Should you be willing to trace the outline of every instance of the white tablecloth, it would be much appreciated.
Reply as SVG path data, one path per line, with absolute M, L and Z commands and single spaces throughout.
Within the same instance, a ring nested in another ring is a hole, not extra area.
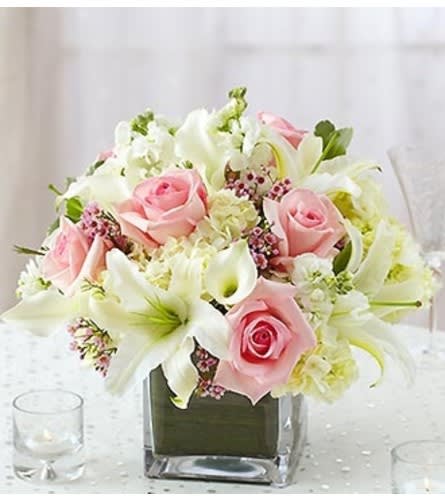
M 390 493 L 390 449 L 396 444 L 411 439 L 445 439 L 445 370 L 419 371 L 414 387 L 408 388 L 394 370 L 390 370 L 386 381 L 374 389 L 368 389 L 378 372 L 370 360 L 360 354 L 362 377 L 341 401 L 331 405 L 309 401 L 309 441 L 299 466 L 298 483 L 291 487 L 280 490 L 263 487 L 189 481 L 151 480 L 144 477 L 142 462 L 142 404 L 140 391 L 133 391 L 120 400 L 103 392 L 103 381 L 96 373 L 79 369 L 79 362 L 75 355 L 67 350 L 68 335 L 42 339 L 11 331 L 0 325 L 0 493 L 152 493 L 159 492 L 184 493 L 188 492 L 237 493 L 273 492 L 284 493 Z M 85 397 L 85 427 L 88 462 L 85 476 L 80 480 L 62 485 L 36 485 L 24 482 L 14 477 L 11 464 L 11 401 L 17 394 L 31 389 L 56 387 L 73 390 Z M 424 341 L 425 331 L 411 327 L 400 327 L 399 332 L 410 345 Z

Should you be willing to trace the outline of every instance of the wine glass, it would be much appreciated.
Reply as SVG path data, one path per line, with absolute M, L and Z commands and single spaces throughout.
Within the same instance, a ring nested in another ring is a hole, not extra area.
M 401 188 L 404 197 L 415 238 L 421 246 L 423 255 L 427 264 L 431 269 L 436 279 L 441 283 L 442 277 L 442 264 L 445 260 L 445 153 L 436 147 L 414 146 L 395 146 L 388 150 L 388 154 Z M 440 361 L 445 368 L 445 339 L 437 331 L 437 308 L 436 297 L 432 297 L 429 312 L 429 343 L 423 347 L 421 357 L 421 365 L 431 366 L 433 362 Z

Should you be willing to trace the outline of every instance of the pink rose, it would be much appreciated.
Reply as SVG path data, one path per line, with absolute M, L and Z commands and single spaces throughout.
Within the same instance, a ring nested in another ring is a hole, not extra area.
M 155 247 L 166 242 L 169 237 L 188 236 L 207 213 L 207 194 L 199 174 L 192 170 L 176 170 L 169 171 L 160 176 L 150 178 L 140 183 L 134 190 L 132 198 L 124 202 L 117 207 L 119 221 L 123 234 L 149 247 Z
M 293 125 L 283 118 L 267 112 L 260 112 L 257 116 L 260 121 L 264 124 L 269 126 L 273 128 L 289 142 L 293 146 L 297 148 L 307 132 L 304 130 L 300 130 L 296 129 Z
M 296 256 L 305 253 L 313 253 L 321 257 L 326 257 L 335 253 L 334 246 L 345 234 L 341 215 L 329 198 L 323 195 L 319 195 L 308 189 L 293 189 L 282 198 L 280 202 L 265 198 L 263 202 L 264 214 L 271 225 L 273 233 L 280 238 L 279 247 L 280 255 L 271 260 L 272 264 L 286 268 Z
M 214 382 L 229 390 L 246 395 L 254 404 L 275 386 L 286 383 L 292 371 L 302 354 L 316 345 L 316 338 L 312 329 L 307 322 L 294 299 L 295 289 L 292 285 L 270 281 L 260 277 L 253 292 L 245 299 L 229 311 L 226 316 L 233 332 L 229 348 L 232 355 L 231 361 L 221 361 L 218 366 Z
M 72 295 L 77 285 L 84 279 L 96 280 L 99 272 L 105 268 L 105 255 L 108 249 L 106 243 L 97 235 L 90 246 L 87 236 L 83 233 L 79 227 L 63 216 L 60 220 L 60 227 L 56 236 L 54 248 L 47 253 L 42 261 L 41 268 L 44 278 L 50 281 L 66 295 Z

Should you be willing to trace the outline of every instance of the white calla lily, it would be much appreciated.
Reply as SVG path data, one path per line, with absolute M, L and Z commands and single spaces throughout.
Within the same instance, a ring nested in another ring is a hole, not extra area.
M 197 295 L 189 294 L 186 290 L 178 289 L 174 292 L 161 289 L 150 284 L 134 264 L 120 250 L 115 249 L 107 253 L 107 275 L 104 286 L 108 298 L 92 297 L 90 308 L 92 318 L 115 339 L 119 339 L 117 352 L 112 359 L 107 378 L 107 388 L 113 393 L 122 393 L 133 383 L 141 381 L 155 368 L 162 365 L 169 386 L 176 394 L 174 402 L 179 408 L 185 408 L 197 382 L 196 373 L 192 365 L 190 357 L 192 351 L 193 337 L 197 338 L 201 346 L 213 353 L 217 352 L 220 359 L 227 359 L 229 355 L 228 348 L 230 327 L 224 316 Z
M 209 294 L 220 303 L 232 305 L 238 303 L 250 294 L 255 286 L 257 278 L 257 269 L 245 240 L 240 240 L 213 257 L 208 266 L 205 276 L 205 286 Z

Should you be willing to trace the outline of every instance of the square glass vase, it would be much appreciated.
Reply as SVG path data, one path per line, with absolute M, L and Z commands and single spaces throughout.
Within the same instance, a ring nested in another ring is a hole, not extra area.
M 246 397 L 228 391 L 220 400 L 193 396 L 186 410 L 177 409 L 170 400 L 172 396 L 161 369 L 156 369 L 144 382 L 143 393 L 144 415 L 144 459 L 145 475 L 150 478 L 161 478 L 235 482 L 269 485 L 284 487 L 295 482 L 297 466 L 305 444 L 307 427 L 307 409 L 303 396 L 286 396 L 276 399 L 267 394 L 254 407 Z

